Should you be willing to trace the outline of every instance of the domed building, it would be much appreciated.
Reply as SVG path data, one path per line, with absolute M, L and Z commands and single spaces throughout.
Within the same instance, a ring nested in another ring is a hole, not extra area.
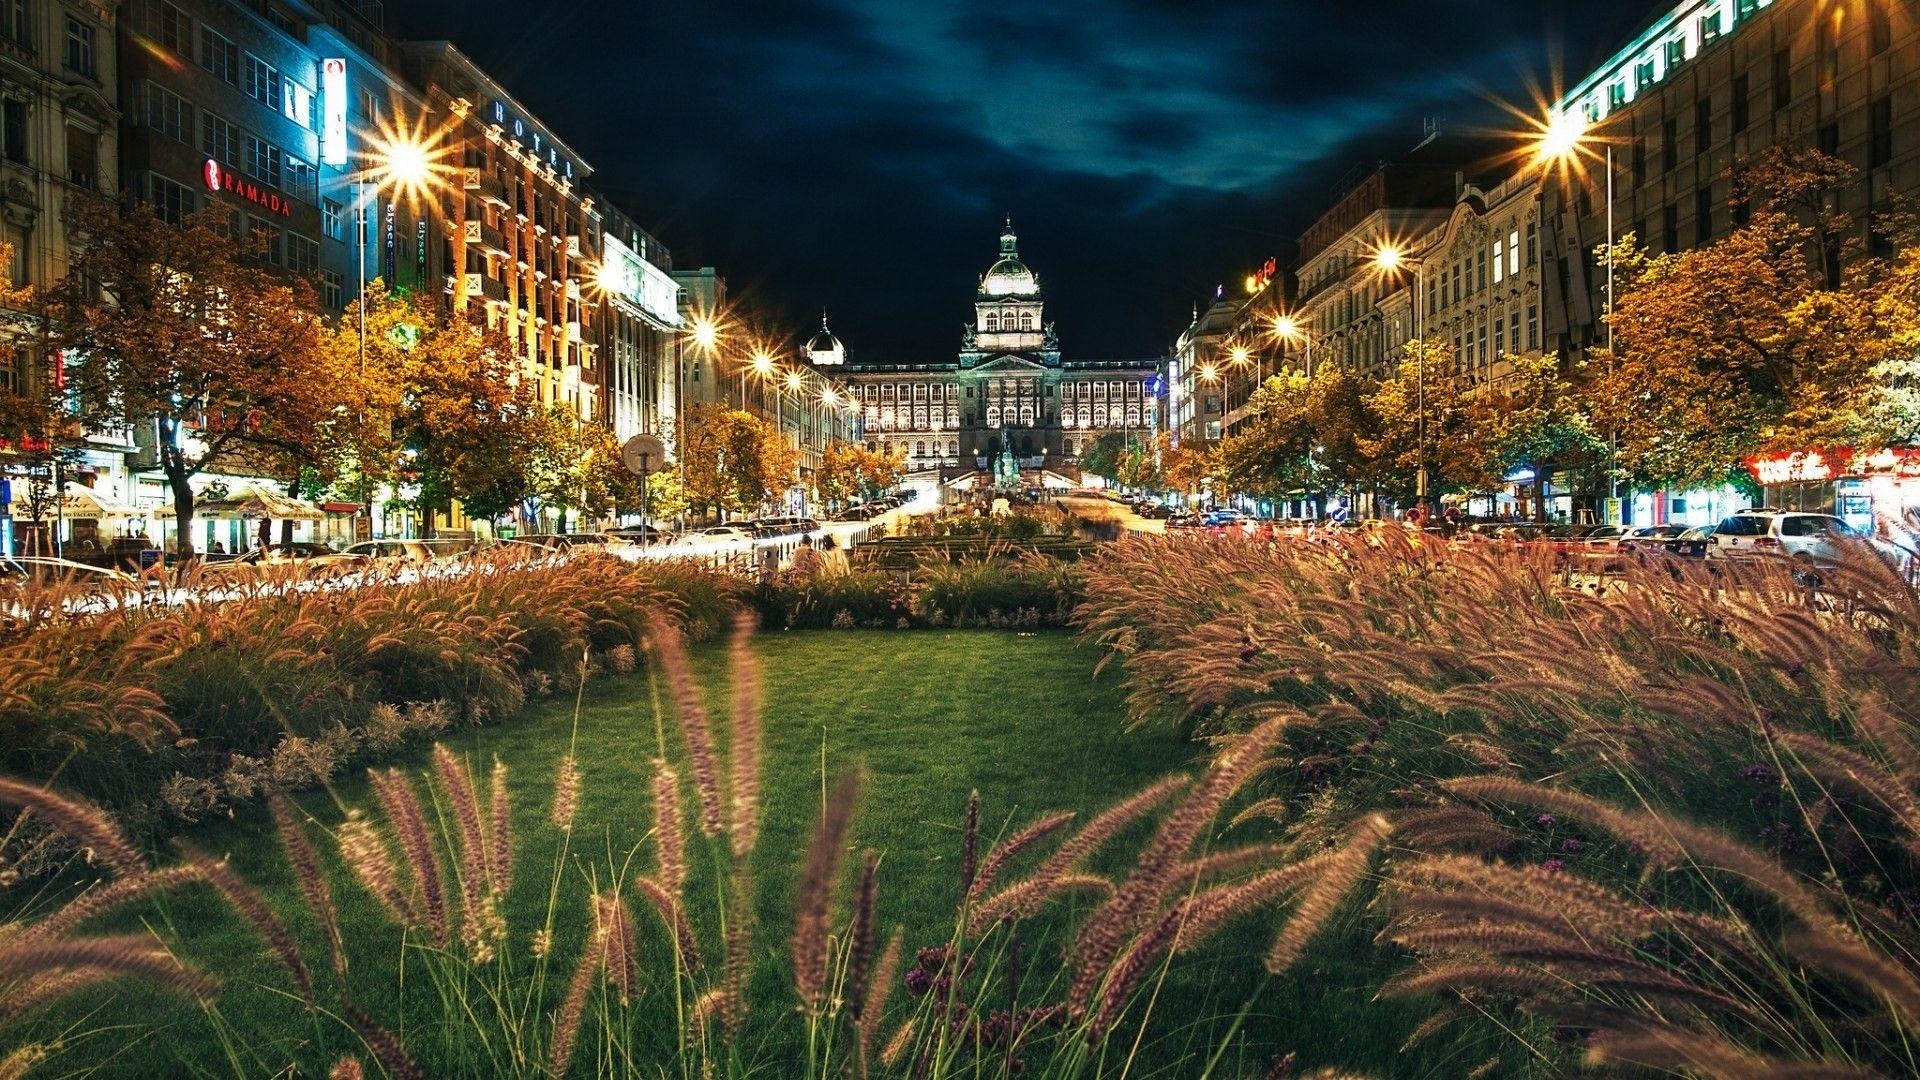
M 844 365 L 846 361 L 846 353 L 843 345 L 831 332 L 828 326 L 826 314 L 823 310 L 820 329 L 804 347 L 809 363 L 817 367 L 830 366 L 835 367 Z
M 1019 257 L 1017 236 L 1010 220 L 999 239 L 999 256 L 979 278 L 972 321 L 963 329 L 961 348 L 954 360 L 932 361 L 913 359 L 847 361 L 844 348 L 823 325 L 806 347 L 808 354 L 838 356 L 848 385 L 862 407 L 863 437 L 871 448 L 901 451 L 911 470 L 989 470 L 1002 453 L 1010 453 L 1036 485 L 1040 470 L 1066 468 L 1100 432 L 1129 430 L 1144 439 L 1160 429 L 1161 413 L 1154 395 L 1160 359 L 1063 361 L 1054 327 L 1046 321 L 1040 277 Z

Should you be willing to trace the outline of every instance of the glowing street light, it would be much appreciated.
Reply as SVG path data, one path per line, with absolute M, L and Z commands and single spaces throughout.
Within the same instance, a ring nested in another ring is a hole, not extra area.
M 717 346 L 720 335 L 719 327 L 716 321 L 709 316 L 702 315 L 695 318 L 692 325 L 692 337 L 695 344 L 703 350 L 712 350 Z
M 1291 316 L 1285 315 L 1279 315 L 1274 318 L 1274 335 L 1284 340 L 1297 340 L 1302 334 L 1302 330 L 1297 320 Z
M 1375 251 L 1371 260 L 1378 271 L 1389 275 L 1408 268 L 1414 274 L 1410 302 L 1416 365 L 1417 428 L 1416 451 L 1417 461 L 1416 498 L 1423 509 L 1428 502 L 1429 476 L 1426 457 L 1426 427 L 1424 363 L 1426 349 L 1421 330 L 1422 281 L 1419 275 L 1425 259 L 1413 258 L 1392 242 L 1384 242 Z
M 1231 348 L 1230 353 L 1232 361 L 1235 365 L 1244 365 L 1249 361 L 1250 353 L 1247 347 L 1243 345 L 1237 345 Z
M 1399 269 L 1406 260 L 1406 254 L 1396 245 L 1389 243 L 1380 246 L 1373 255 L 1373 261 L 1376 268 L 1383 271 L 1391 272 Z
M 1201 366 L 1197 372 L 1198 377 L 1205 381 L 1212 382 L 1218 381 L 1219 377 L 1219 373 L 1217 367 L 1210 363 Z
M 1586 137 L 1586 126 L 1583 116 L 1573 111 L 1562 111 L 1552 114 L 1541 128 L 1534 149 L 1534 160 L 1543 164 L 1566 162 L 1573 158 L 1580 149 Z

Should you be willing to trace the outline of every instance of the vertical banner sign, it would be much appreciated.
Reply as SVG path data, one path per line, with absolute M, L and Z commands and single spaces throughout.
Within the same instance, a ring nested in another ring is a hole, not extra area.
M 396 238 L 396 207 L 394 202 L 390 201 L 386 204 L 384 215 L 384 277 L 389 288 L 397 287 L 397 271 L 395 246 Z
M 320 61 L 323 123 L 321 146 L 323 163 L 332 166 L 344 166 L 348 163 L 346 61 L 342 58 L 325 58 Z
M 427 280 L 427 225 L 425 220 L 416 221 L 415 232 L 415 259 L 416 281 L 423 283 Z

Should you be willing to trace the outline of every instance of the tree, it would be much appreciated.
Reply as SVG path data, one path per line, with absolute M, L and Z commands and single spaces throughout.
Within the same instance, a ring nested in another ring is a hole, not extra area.
M 415 507 L 428 522 L 433 512 L 459 500 L 472 517 L 495 521 L 523 504 L 529 496 L 528 464 L 541 412 L 526 383 L 519 381 L 513 343 L 498 329 L 476 322 L 456 321 L 425 337 L 410 355 L 414 385 L 398 420 L 398 439 L 405 462 L 401 477 L 415 485 Z
M 1219 475 L 1232 490 L 1273 500 L 1310 487 L 1313 482 L 1311 470 L 1319 433 L 1313 410 L 1311 382 L 1304 373 L 1288 371 L 1268 378 L 1249 399 L 1245 417 L 1218 446 Z
M 414 294 L 390 292 L 378 279 L 345 312 L 324 322 L 320 337 L 320 360 L 341 401 L 337 415 L 324 427 L 305 475 L 314 486 L 330 488 L 352 501 L 369 507 L 375 490 L 383 484 L 397 486 L 412 471 L 417 449 L 409 446 L 409 414 L 426 396 L 443 391 L 450 373 L 472 363 L 464 347 L 472 343 L 464 327 L 451 326 L 438 313 L 419 304 Z
M 1189 495 L 1199 492 L 1210 478 L 1215 466 L 1214 458 L 1205 444 L 1184 443 L 1167 451 L 1162 458 L 1162 480 L 1168 489 Z
M 1081 470 L 1110 479 L 1116 479 L 1120 471 L 1122 459 L 1127 451 L 1128 439 L 1120 432 L 1107 431 L 1095 436 L 1082 450 L 1078 458 Z
M 872 498 L 894 487 L 904 470 L 904 458 L 899 455 L 872 450 L 859 443 L 836 441 L 823 450 L 821 463 L 814 473 L 814 491 L 816 498 L 826 503 L 846 502 L 858 498 Z
M 685 496 L 690 507 L 701 514 L 722 511 L 741 513 L 756 510 L 787 489 L 797 468 L 797 452 L 771 423 L 749 413 L 720 406 L 702 404 L 688 408 L 685 419 L 686 433 L 681 458 L 684 474 Z
M 1509 374 L 1484 388 L 1467 403 L 1467 431 L 1473 444 L 1467 455 L 1470 472 L 1461 477 L 1478 490 L 1495 490 L 1518 467 L 1532 471 L 1543 495 L 1535 501 L 1536 518 L 1546 520 L 1545 489 L 1554 464 L 1592 463 L 1605 444 L 1593 434 L 1584 401 L 1573 383 L 1563 375 L 1558 355 L 1507 356 L 1505 362 Z
M 312 289 L 250 260 L 241 246 L 221 232 L 226 215 L 213 210 L 172 225 L 145 204 L 76 197 L 68 206 L 66 223 L 77 250 L 69 274 L 49 291 L 53 343 L 66 352 L 70 390 L 89 420 L 106 425 L 157 424 L 159 464 L 172 493 L 181 555 L 189 555 L 195 495 L 190 482 L 198 473 L 310 457 L 340 402 L 320 360 Z
M 1767 450 L 1830 447 L 1876 448 L 1920 436 L 1891 376 L 1912 357 L 1916 328 L 1914 255 L 1891 260 L 1849 251 L 1859 223 L 1829 209 L 1836 191 L 1855 182 L 1855 171 L 1845 163 L 1817 152 L 1774 147 L 1736 172 L 1736 204 L 1750 208 L 1750 219 L 1713 244 L 1675 255 L 1646 256 L 1628 238 L 1612 256 L 1626 281 L 1609 321 L 1610 350 L 1594 358 L 1593 407 L 1597 430 L 1616 434 L 1623 466 L 1652 483 L 1677 486 L 1721 483 L 1750 456 Z
M 1413 341 L 1405 346 L 1406 357 L 1392 376 L 1378 381 L 1363 397 L 1367 429 L 1354 435 L 1356 482 L 1398 500 L 1415 495 L 1420 464 L 1427 465 L 1429 498 L 1479 471 L 1458 384 L 1445 374 L 1452 366 L 1452 347 L 1440 341 Z

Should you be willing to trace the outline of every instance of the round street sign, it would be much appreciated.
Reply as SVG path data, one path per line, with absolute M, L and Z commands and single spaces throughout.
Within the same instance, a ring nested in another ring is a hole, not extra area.
M 663 441 L 657 436 L 649 434 L 638 434 L 628 439 L 621 447 L 621 459 L 624 466 L 634 474 L 643 474 L 659 470 L 665 464 L 665 449 Z

